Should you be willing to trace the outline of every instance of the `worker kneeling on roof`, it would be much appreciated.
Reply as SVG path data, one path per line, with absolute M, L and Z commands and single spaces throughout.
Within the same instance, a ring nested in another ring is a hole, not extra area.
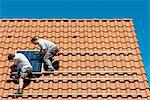
M 33 37 L 31 40 L 32 43 L 34 44 L 38 44 L 40 47 L 40 53 L 43 52 L 44 54 L 43 59 L 45 63 L 48 67 L 48 69 L 46 70 L 50 71 L 54 71 L 55 70 L 55 66 L 53 66 L 54 60 L 52 62 L 52 58 L 58 51 L 58 49 L 55 43 L 52 42 L 44 39 L 38 39 L 37 37 Z
M 19 88 L 16 93 L 17 94 L 22 94 L 23 92 L 23 88 L 24 82 L 23 84 L 24 79 L 30 75 L 32 75 L 32 66 L 29 61 L 24 54 L 20 53 L 16 53 L 15 55 L 13 54 L 9 54 L 8 56 L 8 60 L 14 62 L 14 66 L 17 67 L 17 66 L 20 67 L 20 70 L 17 75 L 20 77 L 18 77 L 19 79 Z

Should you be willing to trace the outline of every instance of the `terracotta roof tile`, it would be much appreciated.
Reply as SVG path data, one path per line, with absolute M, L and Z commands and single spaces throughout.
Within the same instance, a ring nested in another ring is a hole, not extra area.
M 34 19 L 5 19 L 7 20 L 0 19 L 0 64 L 1 62 L 0 71 L 0 99 L 4 99 L 10 100 L 14 98 L 7 95 L 14 93 L 18 89 L 18 85 L 13 83 L 14 82 L 7 83 L 6 80 L 9 79 L 10 71 L 9 66 L 12 64 L 7 61 L 7 54 L 16 50 L 29 49 L 29 50 L 38 49 L 38 47 L 30 43 L 31 37 L 35 36 L 53 41 L 57 44 L 61 53 L 56 58 L 60 60 L 60 67 L 58 71 L 63 71 L 64 73 L 59 73 L 51 74 L 48 76 L 43 75 L 39 78 L 61 79 L 65 78 L 69 79 L 70 78 L 79 79 L 77 80 L 61 80 L 57 81 L 53 80 L 43 80 L 37 82 L 31 81 L 31 83 L 25 88 L 24 93 L 21 97 L 18 97 L 18 99 L 28 100 L 35 99 L 35 98 L 40 100 L 43 99 L 47 100 L 51 99 L 55 99 L 59 100 L 66 99 L 70 100 L 75 99 L 86 99 L 91 100 L 95 99 L 112 100 L 121 100 L 119 99 L 128 100 L 148 100 L 150 97 L 148 93 L 148 85 L 143 63 L 142 62 L 141 54 L 136 36 L 135 30 L 131 19 L 89 19 L 91 20 L 81 19 L 79 20 L 75 19 L 71 20 L 67 19 L 44 19 L 40 20 Z M 71 73 L 65 73 L 67 71 L 75 71 Z M 137 80 L 132 81 L 130 80 L 137 77 Z M 102 80 L 95 80 L 95 78 L 99 78 Z M 80 73 L 74 73 L 78 71 Z M 91 79 L 89 80 L 83 80 L 85 79 Z M 93 94 L 86 94 L 91 93 Z

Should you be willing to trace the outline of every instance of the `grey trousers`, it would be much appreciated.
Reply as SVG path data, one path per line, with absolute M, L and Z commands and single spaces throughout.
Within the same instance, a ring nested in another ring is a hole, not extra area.
M 45 55 L 44 58 L 43 58 L 46 64 L 47 66 L 48 64 L 48 68 L 54 70 L 55 70 L 52 65 L 52 61 L 51 63 L 50 58 L 52 58 L 56 53 L 58 49 L 56 48 L 58 47 L 51 47 Z

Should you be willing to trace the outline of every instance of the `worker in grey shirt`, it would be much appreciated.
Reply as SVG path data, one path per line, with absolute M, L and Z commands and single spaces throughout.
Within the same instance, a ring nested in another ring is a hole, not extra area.
M 44 52 L 44 56 L 43 59 L 46 64 L 48 67 L 48 71 L 54 71 L 55 69 L 52 65 L 52 63 L 50 59 L 51 58 L 57 53 L 58 49 L 55 43 L 52 42 L 44 39 L 38 39 L 37 37 L 33 37 L 31 40 L 32 43 L 34 44 L 38 44 L 40 47 L 40 52 Z
M 24 54 L 20 53 L 16 53 L 15 55 L 13 54 L 9 54 L 8 56 L 8 60 L 12 62 L 14 62 L 14 66 L 13 64 L 14 68 L 17 66 L 20 67 L 21 70 L 18 72 L 17 76 L 20 76 L 18 77 L 19 79 L 19 88 L 17 92 L 15 93 L 18 94 L 22 94 L 23 92 L 23 84 L 24 86 L 23 80 L 27 77 L 32 74 L 32 66 L 29 61 Z

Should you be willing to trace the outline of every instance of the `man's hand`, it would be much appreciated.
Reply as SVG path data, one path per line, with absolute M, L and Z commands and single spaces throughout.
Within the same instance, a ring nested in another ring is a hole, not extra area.
M 17 79 L 19 79 L 20 75 L 18 74 L 16 74 L 15 77 Z
M 15 76 L 11 73 L 15 70 L 16 66 L 14 63 L 11 67 L 10 65 L 11 72 L 10 70 L 10 78 L 16 79 L 15 78 Z
M 45 54 L 46 53 L 48 52 L 48 49 L 45 49 L 43 50 Z
M 16 67 L 16 65 L 14 64 L 11 66 L 10 67 L 11 71 L 14 71 Z

